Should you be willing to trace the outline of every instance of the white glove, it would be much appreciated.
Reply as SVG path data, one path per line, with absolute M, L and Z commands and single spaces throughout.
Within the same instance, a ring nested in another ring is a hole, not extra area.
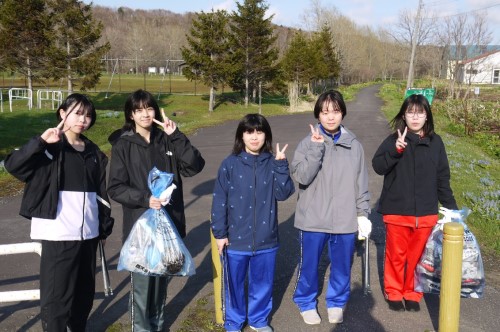
M 177 188 L 175 184 L 172 183 L 168 188 L 161 193 L 159 198 L 162 202 L 161 204 L 164 206 L 168 204 L 170 200 L 173 190 Z
M 370 234 L 372 230 L 372 224 L 370 220 L 367 217 L 363 216 L 359 216 L 357 217 L 358 225 L 358 239 L 363 239 L 367 238 Z

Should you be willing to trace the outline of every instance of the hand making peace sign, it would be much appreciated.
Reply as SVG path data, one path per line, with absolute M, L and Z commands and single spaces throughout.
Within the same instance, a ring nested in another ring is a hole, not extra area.
M 170 135 L 175 131 L 176 127 L 176 123 L 168 118 L 165 114 L 164 110 L 165 109 L 161 108 L 161 112 L 162 116 L 164 122 L 163 123 L 155 119 L 153 119 L 154 122 L 163 127 L 166 134 L 169 135 Z
M 288 144 L 285 145 L 281 151 L 279 148 L 279 143 L 277 143 L 276 146 L 276 155 L 275 159 L 278 160 L 282 160 L 286 159 L 285 150 L 287 149 L 288 145 Z
M 319 132 L 319 128 L 315 128 L 311 123 L 310 125 L 312 137 L 311 135 L 311 141 L 314 142 L 323 143 L 324 141 L 324 136 Z
M 64 117 L 59 124 L 54 128 L 50 128 L 45 131 L 41 136 L 41 137 L 45 142 L 49 144 L 59 142 L 61 135 L 65 132 L 61 129 L 63 129 L 65 121 Z
M 396 141 L 396 149 L 399 150 L 403 150 L 406 148 L 407 144 L 407 142 L 405 142 L 405 135 L 406 137 L 408 127 L 406 127 L 402 135 L 399 129 L 397 130 L 398 134 L 398 137 Z

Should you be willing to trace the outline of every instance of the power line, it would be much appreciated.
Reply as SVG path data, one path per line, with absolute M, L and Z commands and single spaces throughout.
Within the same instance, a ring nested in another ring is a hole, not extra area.
M 424 6 L 442 6 L 447 5 L 449 4 L 458 2 L 460 0 L 451 0 L 447 2 L 439 1 L 432 2 L 426 3 L 424 3 Z
M 435 17 L 436 18 L 446 18 L 464 15 L 489 9 L 495 7 L 500 6 L 500 2 L 496 4 L 490 5 L 483 8 L 474 9 L 463 12 L 458 13 L 454 14 L 447 15 Z M 430 4 L 435 4 L 433 3 L 432 3 Z

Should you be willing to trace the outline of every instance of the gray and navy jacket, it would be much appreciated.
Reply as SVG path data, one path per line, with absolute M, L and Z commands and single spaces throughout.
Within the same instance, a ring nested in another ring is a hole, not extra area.
M 277 201 L 284 201 L 294 193 L 295 189 L 293 182 L 290 176 L 287 160 L 276 160 L 272 154 L 266 152 L 258 155 L 253 155 L 243 151 L 237 155 L 232 154 L 225 159 L 220 166 L 214 188 L 211 218 L 211 226 L 213 234 L 216 239 L 228 238 L 229 242 L 228 249 L 237 251 L 252 252 L 274 248 L 279 245 L 278 228 L 278 210 Z
M 362 146 L 353 133 L 342 126 L 340 127 L 341 135 L 335 143 L 334 138 L 323 133 L 324 142 L 311 142 L 311 133 L 301 141 L 296 149 L 291 166 L 291 173 L 299 184 L 298 202 L 296 207 L 294 227 L 304 231 L 338 234 L 354 233 L 358 230 L 357 216 L 368 216 L 370 209 L 370 195 L 368 189 L 368 175 Z
M 32 220 L 31 231 L 31 239 L 58 241 L 85 240 L 98 237 L 103 239 L 111 234 L 114 222 L 106 190 L 106 172 L 107 158 L 95 144 L 82 135 L 80 136 L 85 144 L 85 150 L 81 152 L 76 151 L 67 141 L 63 134 L 60 141 L 56 143 L 48 144 L 39 136 L 33 138 L 24 146 L 8 155 L 5 160 L 5 167 L 7 171 L 25 184 L 24 192 L 20 210 L 20 215 Z

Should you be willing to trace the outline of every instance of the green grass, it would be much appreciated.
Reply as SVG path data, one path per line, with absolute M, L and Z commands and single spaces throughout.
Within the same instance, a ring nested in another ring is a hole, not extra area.
M 188 316 L 182 323 L 182 327 L 176 331 L 179 332 L 196 332 L 200 331 L 211 332 L 222 332 L 226 330 L 220 325 L 215 323 L 214 318 L 214 309 L 213 304 L 208 302 L 213 302 L 213 294 L 209 294 L 204 298 L 199 299 L 194 306 L 189 308 Z

